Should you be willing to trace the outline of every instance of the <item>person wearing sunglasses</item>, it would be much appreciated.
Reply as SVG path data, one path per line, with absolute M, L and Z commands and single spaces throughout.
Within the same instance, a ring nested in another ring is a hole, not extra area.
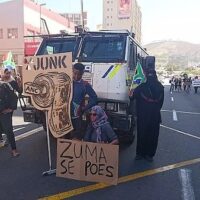
M 90 122 L 87 128 L 86 133 L 84 137 L 84 141 L 98 143 L 104 143 L 117 144 L 119 143 L 117 135 L 116 135 L 111 126 L 109 122 L 108 123 L 108 118 L 106 114 L 103 109 L 99 106 L 95 106 L 91 108 L 90 117 Z

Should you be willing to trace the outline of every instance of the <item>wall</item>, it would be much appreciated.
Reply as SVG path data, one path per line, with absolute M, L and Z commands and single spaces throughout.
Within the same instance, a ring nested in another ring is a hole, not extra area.
M 1 56 L 6 54 L 9 52 L 8 51 L 12 50 L 12 53 L 20 56 L 21 58 L 23 55 L 24 48 L 23 41 L 23 30 L 24 32 L 23 25 L 23 2 L 22 0 L 18 0 L 16 1 L 10 1 L 3 3 L 0 4 L 0 29 L 3 29 L 3 39 L 0 39 L 0 54 Z M 8 34 L 7 32 L 8 28 L 17 28 L 18 30 L 18 38 L 12 39 L 8 39 Z M 1 64 L 1 59 L 0 62 Z

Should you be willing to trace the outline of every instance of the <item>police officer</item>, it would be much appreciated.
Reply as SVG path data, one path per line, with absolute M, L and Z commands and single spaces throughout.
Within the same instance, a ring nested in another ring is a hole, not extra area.
M 157 78 L 156 71 L 153 69 L 149 69 L 146 73 L 146 82 L 141 84 L 133 91 L 133 96 L 132 94 L 131 99 L 135 98 L 136 100 L 137 127 L 137 142 L 136 155 L 135 159 L 137 160 L 145 158 L 147 160 L 151 162 L 156 152 L 157 147 L 158 143 L 159 130 L 161 121 L 161 116 L 160 111 L 162 107 L 164 98 L 164 88 Z

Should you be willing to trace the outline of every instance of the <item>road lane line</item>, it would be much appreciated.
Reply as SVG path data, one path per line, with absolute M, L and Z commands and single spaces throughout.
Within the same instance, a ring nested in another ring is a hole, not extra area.
M 132 181 L 149 176 L 157 174 L 171 170 L 190 165 L 200 163 L 200 158 L 196 158 L 196 159 L 185 161 L 173 164 L 158 168 L 154 169 L 147 170 L 142 172 L 140 172 L 133 174 L 121 177 L 118 180 L 118 184 L 125 183 L 131 181 Z M 85 193 L 94 191 L 110 187 L 116 187 L 118 186 L 113 186 L 102 183 L 96 183 L 98 184 L 94 184 L 87 186 L 79 188 L 64 192 L 56 194 L 51 196 L 45 197 L 38 199 L 39 200 L 64 200 L 64 199 L 80 195 Z
M 23 134 L 21 134 L 15 137 L 15 140 L 18 141 L 22 139 L 32 135 L 44 129 L 42 128 L 44 127 L 41 127 L 37 128 Z
M 173 110 L 173 119 L 174 121 L 178 121 L 176 112 L 177 111 Z
M 200 115 L 200 113 L 194 112 L 181 111 L 177 111 L 176 109 L 176 113 L 188 114 L 199 115 Z M 173 112 L 173 110 L 161 110 L 161 112 Z
M 200 113 L 195 112 L 191 112 L 181 111 L 175 111 L 178 113 L 189 114 L 200 115 Z
M 24 129 L 26 127 L 21 127 L 19 128 L 13 129 L 14 132 Z
M 172 96 L 171 99 L 172 103 L 174 100 L 174 98 Z
M 41 127 L 37 128 L 23 134 L 21 134 L 15 137 L 15 141 L 18 141 L 22 139 L 32 135 L 44 129 L 42 128 L 44 127 Z M 2 143 L 0 143 L 0 148 L 3 148 L 4 146 L 4 144 Z
M 191 181 L 191 170 L 187 169 L 180 169 L 179 172 L 179 176 L 182 187 L 182 199 L 185 200 L 195 200 L 195 196 Z
M 166 126 L 161 124 L 160 126 L 167 129 L 180 133 L 184 135 L 192 137 L 196 139 L 199 139 L 200 141 L 200 137 L 187 133 L 173 128 L 169 127 Z

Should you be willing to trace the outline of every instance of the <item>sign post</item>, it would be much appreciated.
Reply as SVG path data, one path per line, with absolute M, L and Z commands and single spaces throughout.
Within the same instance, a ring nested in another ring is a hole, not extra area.
M 49 170 L 42 174 L 45 175 L 55 173 L 55 170 L 52 170 L 51 153 L 50 145 L 49 132 L 55 137 L 58 138 L 63 136 L 69 133 L 73 128 L 71 120 L 70 108 L 70 104 L 72 97 L 72 53 L 64 53 L 60 54 L 56 54 L 39 56 L 25 57 L 25 63 L 23 67 L 23 90 L 24 95 L 31 97 L 31 103 L 36 109 L 41 110 L 45 112 L 46 120 L 47 136 L 48 154 L 49 166 Z

